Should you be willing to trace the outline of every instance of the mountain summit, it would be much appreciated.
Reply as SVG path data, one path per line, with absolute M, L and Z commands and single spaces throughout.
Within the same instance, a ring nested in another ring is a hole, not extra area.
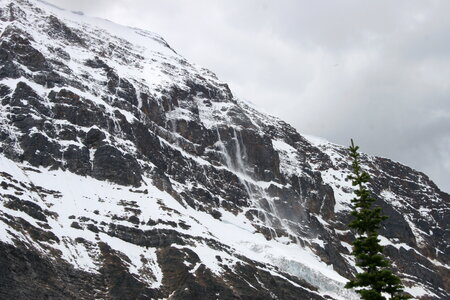
M 351 172 L 347 149 L 317 138 L 302 135 L 285 122 L 260 112 L 234 96 L 227 85 L 210 71 L 190 63 L 171 48 L 164 39 L 154 33 L 63 10 L 40 1 L 22 0 L 0 0 L 0 271 L 0 299 L 357 299 L 357 295 L 342 287 L 356 272 L 350 244 L 354 237 L 348 226 L 352 185 L 345 177 Z M 424 174 L 388 159 L 362 155 L 363 168 L 374 178 L 370 188 L 388 218 L 381 231 L 381 241 L 390 260 L 411 294 L 422 299 L 450 299 L 450 196 L 442 191 Z

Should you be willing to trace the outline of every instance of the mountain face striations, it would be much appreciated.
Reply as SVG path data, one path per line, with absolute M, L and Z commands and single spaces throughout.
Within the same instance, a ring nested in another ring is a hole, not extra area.
M 233 95 L 228 87 L 211 72 L 188 62 L 156 34 L 63 10 L 40 1 L 22 0 L 0 0 L 0 299 L 357 299 L 357 295 L 342 287 L 356 272 L 350 244 L 355 237 L 348 227 L 352 185 L 345 177 L 350 173 L 350 162 L 346 148 L 316 138 L 302 135 L 283 121 L 259 112 Z M 388 159 L 362 155 L 363 167 L 373 178 L 370 188 L 388 218 L 381 231 L 381 241 L 394 269 L 414 296 L 423 299 L 450 299 L 450 196 L 442 191 L 424 174 Z

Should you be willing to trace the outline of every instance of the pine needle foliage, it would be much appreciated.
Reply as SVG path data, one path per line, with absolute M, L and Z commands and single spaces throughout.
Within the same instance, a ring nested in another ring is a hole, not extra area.
M 362 300 L 383 300 L 387 299 L 398 300 L 412 298 L 403 292 L 404 288 L 399 278 L 388 268 L 389 262 L 383 254 L 384 247 L 379 244 L 378 234 L 381 224 L 387 217 L 382 215 L 380 207 L 372 207 L 375 200 L 370 194 L 367 185 L 370 180 L 369 174 L 362 170 L 360 163 L 360 155 L 358 152 L 359 147 L 354 145 L 353 139 L 349 148 L 350 156 L 352 160 L 352 174 L 348 176 L 356 190 L 354 192 L 356 196 L 352 201 L 353 207 L 351 214 L 354 218 L 348 225 L 356 232 L 356 238 L 353 243 L 353 249 L 352 254 L 356 260 L 356 265 L 362 269 L 362 272 L 356 274 L 355 278 L 346 284 L 346 288 L 354 288 L 360 295 Z

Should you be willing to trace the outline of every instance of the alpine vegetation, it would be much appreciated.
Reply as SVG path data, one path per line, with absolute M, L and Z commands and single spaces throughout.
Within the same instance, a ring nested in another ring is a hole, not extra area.
M 356 197 L 351 200 L 353 207 L 351 213 L 354 218 L 348 226 L 356 231 L 356 238 L 353 243 L 353 250 L 352 255 L 356 256 L 356 265 L 363 270 L 357 274 L 355 279 L 348 282 L 345 286 L 347 288 L 359 288 L 355 291 L 361 295 L 361 299 L 368 300 L 385 300 L 384 294 L 389 295 L 389 299 L 409 299 L 410 297 L 404 294 L 402 285 L 399 277 L 393 274 L 391 270 L 387 268 L 389 264 L 388 260 L 383 256 L 383 251 L 384 247 L 379 244 L 378 233 L 382 221 L 389 217 L 381 215 L 381 207 L 373 207 L 376 198 L 371 197 L 370 192 L 366 186 L 370 180 L 370 175 L 362 169 L 359 160 L 360 155 L 358 152 L 359 147 L 354 145 L 353 139 L 348 150 L 352 159 L 352 168 L 353 174 L 347 177 L 352 181 L 352 185 L 358 187 L 355 191 Z

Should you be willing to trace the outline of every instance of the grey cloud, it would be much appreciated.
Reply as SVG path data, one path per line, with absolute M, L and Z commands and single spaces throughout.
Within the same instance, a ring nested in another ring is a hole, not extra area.
M 153 0 L 50 0 L 57 5 L 110 19 L 118 23 L 145 28 L 160 34 L 180 53 L 191 61 L 208 68 L 217 73 L 221 79 L 229 83 L 235 94 L 284 119 L 292 124 L 301 132 L 321 136 L 346 146 L 350 137 L 354 137 L 366 152 L 391 158 L 427 173 L 443 190 L 450 191 L 450 115 L 450 34 L 450 1 L 388 0 L 365 1 L 349 0 L 340 1 L 250 0 L 243 1 L 209 0 L 186 1 L 178 0 L 157 1 Z

